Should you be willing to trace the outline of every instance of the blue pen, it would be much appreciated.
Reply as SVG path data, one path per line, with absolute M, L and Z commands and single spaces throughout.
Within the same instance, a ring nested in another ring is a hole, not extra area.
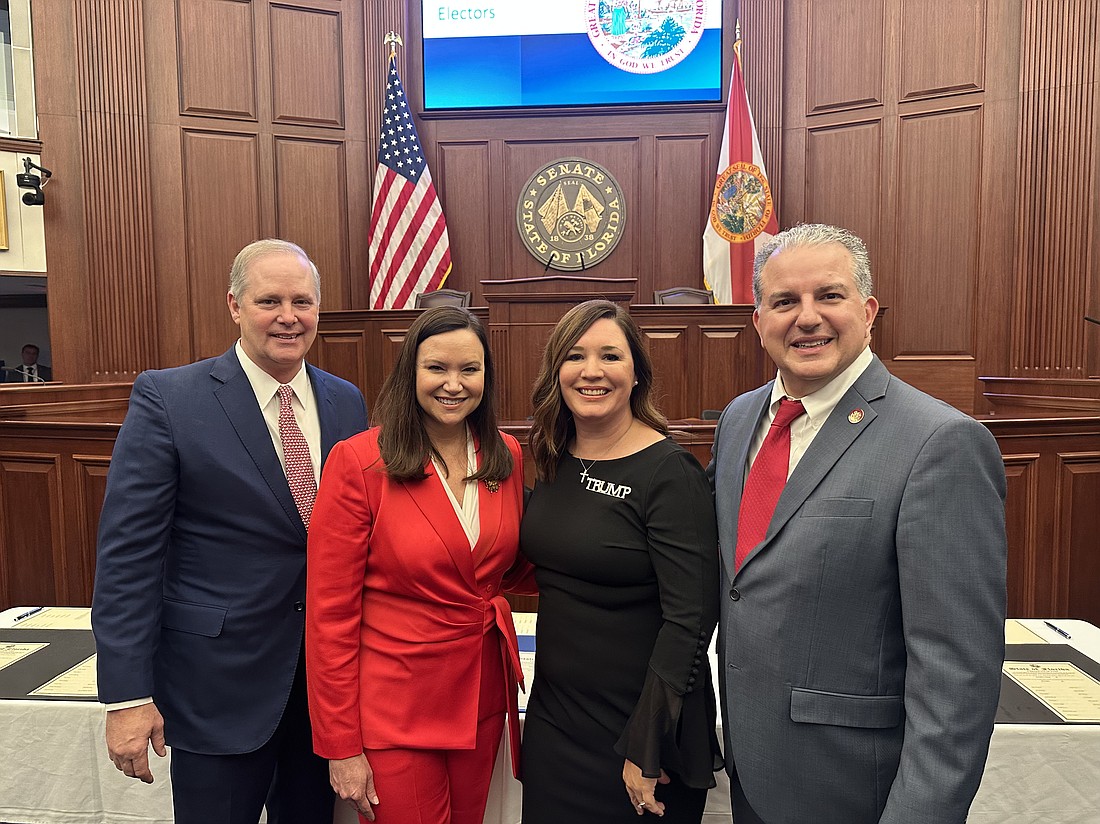
M 18 622 L 29 617 L 30 617 L 43 610 L 45 607 L 40 606 L 32 609 L 19 615 L 14 618 L 13 622 Z
M 1049 628 L 1058 634 L 1067 639 L 1071 639 L 1071 635 L 1067 632 L 1054 624 L 1048 621 L 1042 622 Z

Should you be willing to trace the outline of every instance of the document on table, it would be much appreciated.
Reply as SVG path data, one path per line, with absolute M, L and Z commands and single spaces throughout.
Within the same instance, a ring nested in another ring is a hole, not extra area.
M 40 649 L 47 647 L 49 643 L 18 643 L 0 642 L 0 670 L 1 670 L 17 662 Z
M 1017 644 L 1047 644 L 1046 640 L 1016 620 L 1010 619 L 1005 621 L 1005 643 L 1009 645 Z
M 15 624 L 12 628 L 17 629 L 83 630 L 91 630 L 90 609 L 86 607 L 45 607 Z
M 1070 662 L 1044 661 L 1004 661 L 1003 672 L 1065 722 L 1100 723 L 1100 682 Z
M 30 696 L 72 697 L 89 698 L 97 698 L 96 663 L 96 655 L 93 654 L 80 663 L 29 693 Z

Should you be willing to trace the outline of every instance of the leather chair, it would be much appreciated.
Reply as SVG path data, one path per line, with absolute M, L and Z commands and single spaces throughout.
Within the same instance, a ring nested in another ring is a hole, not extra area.
M 683 286 L 654 291 L 654 303 L 659 305 L 682 304 L 715 304 L 713 293 L 709 290 Z
M 427 308 L 439 306 L 446 306 L 469 307 L 471 300 L 471 291 L 462 291 L 446 288 L 442 288 L 434 291 L 417 293 L 414 299 L 414 308 Z

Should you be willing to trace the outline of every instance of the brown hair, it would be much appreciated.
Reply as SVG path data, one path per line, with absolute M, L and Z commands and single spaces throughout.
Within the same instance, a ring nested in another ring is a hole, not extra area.
M 465 308 L 441 306 L 424 310 L 410 327 L 404 339 L 395 364 L 382 386 L 372 422 L 381 427 L 378 440 L 381 456 L 389 476 L 398 481 L 423 480 L 427 475 L 423 468 L 431 456 L 443 464 L 443 459 L 432 443 L 423 424 L 423 414 L 416 397 L 417 352 L 420 344 L 429 337 L 466 328 L 475 333 L 483 346 L 485 375 L 482 401 L 466 419 L 479 442 L 481 467 L 466 480 L 505 480 L 513 471 L 513 456 L 498 431 L 495 389 L 495 370 L 484 327 L 476 317 Z
M 532 394 L 534 413 L 529 440 L 538 478 L 545 482 L 553 481 L 559 463 L 575 433 L 573 416 L 562 398 L 559 383 L 560 369 L 570 351 L 589 328 L 598 320 L 611 319 L 618 325 L 627 340 L 633 361 L 637 385 L 633 387 L 630 402 L 633 417 L 663 434 L 668 435 L 667 421 L 653 402 L 653 367 L 636 324 L 627 312 L 615 303 L 605 300 L 591 300 L 573 307 L 559 320 L 545 346 L 539 372 Z

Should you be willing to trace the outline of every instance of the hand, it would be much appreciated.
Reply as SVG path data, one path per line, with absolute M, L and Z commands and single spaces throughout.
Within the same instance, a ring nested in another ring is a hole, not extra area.
M 108 711 L 106 715 L 106 743 L 110 757 L 115 766 L 127 776 L 140 779 L 144 783 L 151 784 L 154 780 L 149 764 L 148 749 L 150 743 L 159 758 L 166 755 L 164 736 L 164 720 L 153 702 L 134 707 Z
M 627 759 L 624 763 L 623 778 L 627 793 L 638 816 L 648 812 L 662 818 L 666 806 L 655 799 L 654 792 L 656 784 L 666 784 L 671 781 L 663 769 L 660 773 L 660 777 L 655 779 L 644 777 L 640 768 Z
M 369 821 L 375 821 L 375 815 L 371 806 L 380 804 L 375 790 L 373 772 L 365 755 L 361 754 L 349 758 L 329 761 L 330 784 L 339 797 L 353 806 L 357 812 Z

